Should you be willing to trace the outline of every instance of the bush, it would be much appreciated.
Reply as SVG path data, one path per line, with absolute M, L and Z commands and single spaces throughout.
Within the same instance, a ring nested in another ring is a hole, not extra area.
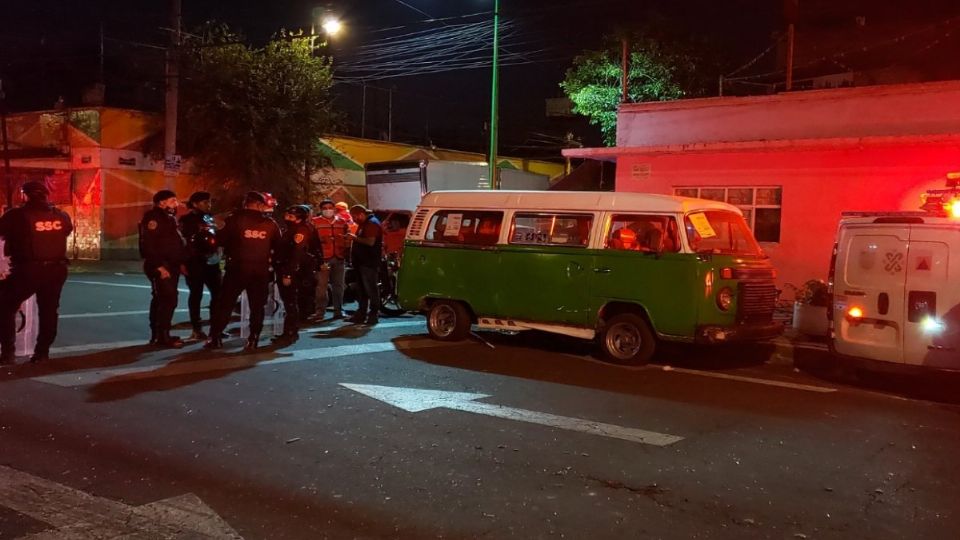
M 828 307 L 830 302 L 828 287 L 825 281 L 813 279 L 806 282 L 796 293 L 796 301 L 803 304 L 808 304 L 813 306 Z

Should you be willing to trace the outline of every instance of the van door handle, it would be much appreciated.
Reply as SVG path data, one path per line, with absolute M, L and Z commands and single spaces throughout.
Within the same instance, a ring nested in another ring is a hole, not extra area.
M 596 273 L 600 273 L 604 274 L 613 272 L 612 271 L 612 269 L 607 267 L 597 267 L 599 268 L 595 268 L 592 270 Z
M 889 295 L 885 292 L 879 294 L 877 304 L 878 309 L 878 313 L 882 315 L 886 315 L 889 310 Z

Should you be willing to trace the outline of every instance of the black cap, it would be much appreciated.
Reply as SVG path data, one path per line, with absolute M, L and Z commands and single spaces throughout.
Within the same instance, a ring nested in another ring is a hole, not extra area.
M 309 206 L 303 205 L 292 205 L 286 209 L 285 213 L 293 215 L 302 220 L 306 220 L 309 216 L 311 211 Z
M 32 180 L 24 183 L 21 188 L 21 191 L 25 194 L 35 194 L 40 193 L 45 195 L 49 195 L 50 191 L 45 182 L 40 181 L 36 180 Z
M 170 190 L 160 190 L 154 194 L 153 198 L 153 202 L 155 205 L 160 203 L 162 201 L 166 200 L 170 198 L 175 198 L 176 194 Z
M 194 204 L 211 199 L 211 193 L 204 191 L 193 192 L 188 201 L 189 204 Z

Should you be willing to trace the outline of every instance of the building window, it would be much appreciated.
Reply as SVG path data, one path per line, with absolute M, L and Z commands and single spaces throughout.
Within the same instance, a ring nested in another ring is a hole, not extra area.
M 743 213 L 745 221 L 752 231 L 757 241 L 762 242 L 780 242 L 782 195 L 782 187 L 712 187 L 675 187 L 674 192 L 676 196 L 692 197 L 729 203 L 740 208 Z
M 593 215 L 578 215 L 539 213 L 533 214 L 517 213 L 514 217 L 510 240 L 511 244 L 568 246 L 573 247 L 587 247 L 593 219 Z
M 439 211 L 434 214 L 431 220 L 425 240 L 440 243 L 482 246 L 491 246 L 498 243 L 503 216 L 503 212 L 465 211 Z

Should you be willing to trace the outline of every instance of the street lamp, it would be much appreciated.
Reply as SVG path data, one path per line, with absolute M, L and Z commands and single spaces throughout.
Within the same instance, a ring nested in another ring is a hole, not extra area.
M 324 18 L 322 23 L 322 27 L 324 31 L 328 36 L 333 37 L 335 36 L 342 30 L 343 26 L 342 22 L 337 18 L 332 16 L 328 16 Z

